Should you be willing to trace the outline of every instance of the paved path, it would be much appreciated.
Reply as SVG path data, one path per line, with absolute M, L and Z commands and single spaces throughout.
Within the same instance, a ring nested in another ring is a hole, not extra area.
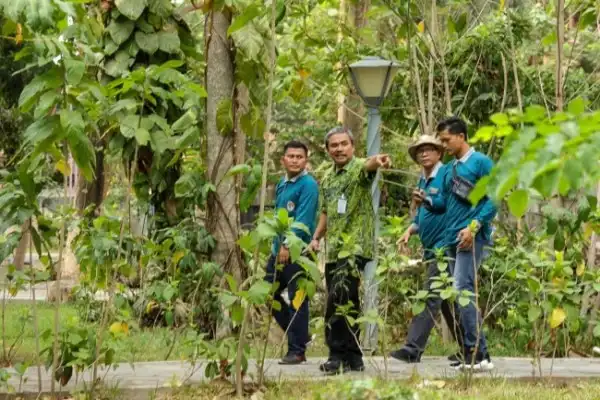
M 147 398 L 148 394 L 156 390 L 173 387 L 173 383 L 179 384 L 195 384 L 206 381 L 203 362 L 193 366 L 186 362 L 172 361 L 168 362 L 145 362 L 132 364 L 119 364 L 115 369 L 103 370 L 99 376 L 103 377 L 105 384 L 109 387 L 122 389 L 130 393 L 127 398 Z M 407 379 L 418 374 L 421 378 L 438 379 L 446 379 L 456 377 L 459 373 L 449 368 L 447 359 L 440 357 L 425 357 L 420 364 L 407 364 L 394 360 L 389 360 L 388 373 L 389 379 Z M 542 359 L 543 376 L 557 378 L 600 378 L 600 358 L 571 358 L 565 359 Z M 317 367 L 325 358 L 310 358 L 308 362 L 299 366 L 279 366 L 276 359 L 267 360 L 265 368 L 267 379 L 274 380 L 316 380 L 325 378 Z M 495 367 L 494 371 L 476 374 L 480 377 L 509 378 L 518 379 L 537 377 L 537 367 L 534 374 L 531 358 L 494 358 Z M 384 362 L 382 357 L 366 358 L 366 370 L 362 373 L 352 373 L 336 379 L 358 378 L 384 376 Z M 38 393 L 37 368 L 29 368 L 25 374 L 27 380 L 22 386 L 22 392 L 26 394 Z M 75 381 L 75 376 L 62 391 L 67 391 L 82 387 L 91 380 L 91 371 L 87 371 Z M 42 367 L 42 390 L 47 393 L 50 389 L 50 374 Z M 249 376 L 256 376 L 256 362 L 251 360 Z M 9 381 L 16 389 L 19 385 L 19 378 L 15 376 Z

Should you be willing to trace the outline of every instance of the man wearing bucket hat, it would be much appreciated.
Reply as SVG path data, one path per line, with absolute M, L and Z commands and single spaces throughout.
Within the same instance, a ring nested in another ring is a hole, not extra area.
M 422 167 L 422 174 L 419 180 L 417 189 L 413 192 L 413 202 L 417 207 L 416 214 L 411 225 L 403 236 L 398 242 L 399 249 L 404 246 L 412 235 L 418 234 L 424 249 L 424 262 L 427 271 L 426 290 L 432 290 L 432 285 L 439 273 L 436 257 L 436 252 L 444 247 L 446 214 L 441 211 L 435 211 L 433 205 L 437 204 L 439 209 L 443 206 L 438 204 L 443 201 L 443 187 L 445 167 L 440 160 L 443 153 L 442 143 L 436 138 L 430 135 L 422 135 L 416 142 L 409 147 L 408 152 L 412 159 Z M 460 342 L 462 337 L 458 332 L 458 326 L 455 322 L 452 306 L 449 302 L 440 298 L 439 294 L 433 292 L 427 300 L 425 309 L 413 318 L 409 327 L 405 345 L 401 349 L 391 352 L 392 357 L 408 363 L 418 363 L 424 351 L 431 331 L 435 325 L 435 320 L 441 308 L 442 313 L 454 337 Z

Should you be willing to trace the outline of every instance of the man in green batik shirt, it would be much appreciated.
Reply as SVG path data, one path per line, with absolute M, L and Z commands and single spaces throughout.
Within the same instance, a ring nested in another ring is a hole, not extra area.
M 352 133 L 345 128 L 334 128 L 325 135 L 325 146 L 333 162 L 326 171 L 320 185 L 320 202 L 321 212 L 318 225 L 310 245 L 313 250 L 319 250 L 319 241 L 324 235 L 326 239 L 326 261 L 325 272 L 328 295 L 325 319 L 326 325 L 325 330 L 326 342 L 329 349 L 329 359 L 319 367 L 325 373 L 332 374 L 348 371 L 363 371 L 364 367 L 359 341 L 359 325 L 349 325 L 345 315 L 358 318 L 360 301 L 359 297 L 360 275 L 368 261 L 373 259 L 375 251 L 375 216 L 372 205 L 371 190 L 379 167 L 389 168 L 391 159 L 383 153 L 364 159 L 354 157 L 354 143 Z M 344 307 L 344 315 L 339 315 L 339 306 Z

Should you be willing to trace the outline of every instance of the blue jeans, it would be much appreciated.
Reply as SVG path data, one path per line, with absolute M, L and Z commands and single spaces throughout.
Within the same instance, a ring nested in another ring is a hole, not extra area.
M 283 331 L 287 331 L 288 343 L 288 353 L 299 355 L 304 355 L 309 339 L 309 302 L 307 296 L 297 311 L 293 306 L 293 300 L 298 289 L 298 280 L 302 277 L 306 276 L 305 270 L 299 265 L 290 263 L 283 266 L 281 270 L 276 269 L 277 262 L 275 256 L 271 256 L 267 264 L 265 280 L 270 283 L 278 282 L 278 286 L 273 295 L 273 299 L 281 304 L 281 308 L 277 310 L 273 308 L 272 313 L 276 321 Z M 290 305 L 282 298 L 282 291 L 287 288 L 290 301 Z
M 449 270 L 452 274 L 454 279 L 454 288 L 460 291 L 467 290 L 475 293 L 475 279 L 484 254 L 484 248 L 488 246 L 489 242 L 478 237 L 473 242 L 474 248 L 466 250 L 457 250 L 455 245 L 450 247 L 447 252 L 449 259 Z M 487 344 L 485 335 L 482 329 L 482 318 L 477 308 L 474 303 L 474 296 L 465 308 L 459 305 L 458 300 L 455 304 L 456 315 L 459 316 L 460 325 L 464 336 L 463 341 L 466 352 L 474 350 L 477 344 L 478 335 L 479 337 L 478 353 L 487 354 Z

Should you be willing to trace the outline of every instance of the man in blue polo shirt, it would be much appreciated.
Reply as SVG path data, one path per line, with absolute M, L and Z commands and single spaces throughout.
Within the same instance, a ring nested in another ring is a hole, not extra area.
M 285 241 L 280 238 L 276 238 L 273 243 L 272 254 L 268 262 L 265 279 L 271 283 L 277 282 L 278 284 L 273 296 L 276 301 L 281 305 L 280 309 L 273 308 L 273 314 L 279 326 L 288 334 L 288 351 L 285 357 L 281 360 L 280 364 L 294 365 L 306 362 L 305 353 L 306 347 L 309 340 L 309 305 L 306 297 L 298 309 L 294 309 L 293 302 L 285 302 L 282 297 L 282 291 L 287 288 L 289 299 L 294 300 L 298 287 L 299 278 L 307 278 L 304 269 L 290 259 L 290 253 Z M 276 194 L 275 209 L 286 209 L 289 216 L 297 222 L 304 224 L 309 232 L 294 228 L 294 233 L 308 245 L 315 230 L 319 194 L 317 181 L 305 171 L 308 158 L 308 147 L 300 141 L 290 141 L 284 147 L 284 153 L 281 162 L 286 171 L 285 175 L 276 186 Z
M 474 293 L 477 270 L 481 263 L 485 247 L 490 246 L 492 229 L 491 224 L 496 214 L 496 208 L 491 199 L 485 197 L 476 204 L 470 204 L 469 195 L 473 187 L 480 179 L 489 174 L 493 167 L 493 161 L 484 154 L 476 151 L 469 146 L 466 122 L 456 117 L 452 117 L 440 122 L 437 127 L 437 134 L 447 153 L 454 158 L 447 166 L 444 180 L 443 197 L 446 214 L 446 227 L 445 242 L 449 259 L 449 268 L 453 275 L 455 288 L 460 291 L 467 290 Z M 474 297 L 465 308 L 456 303 L 455 307 L 460 318 L 460 322 L 463 333 L 464 350 L 462 359 L 451 364 L 456 369 L 472 368 L 476 370 L 492 370 L 493 366 L 488 351 L 486 339 L 481 324 L 481 316 Z M 433 205 L 436 209 L 439 205 L 436 201 Z
M 422 135 L 418 141 L 409 147 L 409 154 L 413 160 L 422 166 L 422 175 L 418 183 L 418 187 L 413 196 L 413 201 L 417 209 L 413 222 L 398 243 L 400 250 L 409 240 L 412 235 L 418 234 L 424 249 L 424 261 L 427 272 L 426 290 L 431 290 L 430 286 L 439 273 L 436 257 L 436 252 L 444 247 L 446 215 L 443 211 L 434 211 L 432 206 L 433 202 L 439 203 L 439 198 L 443 195 L 444 171 L 445 167 L 440 160 L 443 152 L 443 147 L 438 139 L 429 135 Z M 463 339 L 457 333 L 459 328 L 455 324 L 454 313 L 451 305 L 447 300 L 442 300 L 439 294 L 434 293 L 426 300 L 426 308 L 419 314 L 414 317 L 409 327 L 405 344 L 402 348 L 391 353 L 393 358 L 409 363 L 419 363 L 431 332 L 435 324 L 435 320 L 441 308 L 444 317 L 453 335 L 459 342 Z

